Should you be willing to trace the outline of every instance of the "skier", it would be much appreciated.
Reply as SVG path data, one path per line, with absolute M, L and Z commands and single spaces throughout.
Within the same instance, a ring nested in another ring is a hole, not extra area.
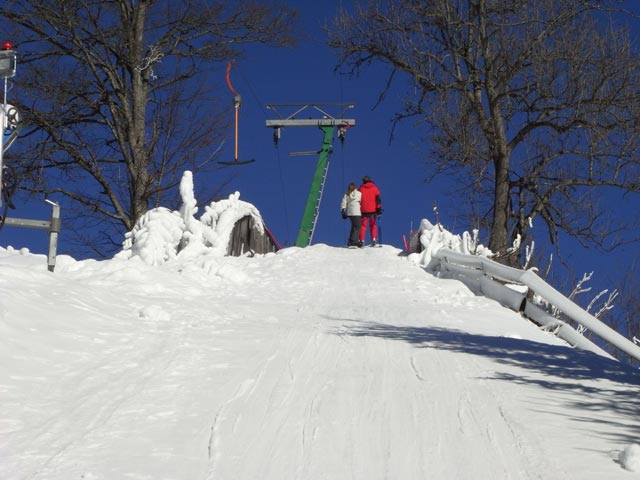
M 342 199 L 341 206 L 341 212 L 343 219 L 349 218 L 351 222 L 351 226 L 348 244 L 349 248 L 355 248 L 360 247 L 359 236 L 361 225 L 361 192 L 357 189 L 357 185 L 354 183 L 350 183 L 345 194 Z
M 369 176 L 364 176 L 362 180 L 362 184 L 359 189 L 362 195 L 361 200 L 361 212 L 362 220 L 359 238 L 359 247 L 364 246 L 365 235 L 368 229 L 370 230 L 371 240 L 371 246 L 376 246 L 378 241 L 377 238 L 377 232 L 376 217 L 382 214 L 381 199 L 380 192 L 377 186 L 374 184 Z

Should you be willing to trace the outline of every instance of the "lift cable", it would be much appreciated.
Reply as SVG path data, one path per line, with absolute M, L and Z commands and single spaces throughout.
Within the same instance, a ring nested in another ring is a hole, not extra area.
M 282 195 L 283 210 L 287 240 L 285 240 L 284 244 L 289 243 L 290 233 L 290 225 L 288 208 L 288 204 L 282 165 L 280 151 L 276 142 L 276 154 L 281 195 Z M 257 104 L 260 106 L 260 109 L 265 119 L 269 118 L 267 111 L 266 104 L 262 102 L 251 82 L 244 73 L 242 68 L 238 66 L 237 70 L 244 83 Z

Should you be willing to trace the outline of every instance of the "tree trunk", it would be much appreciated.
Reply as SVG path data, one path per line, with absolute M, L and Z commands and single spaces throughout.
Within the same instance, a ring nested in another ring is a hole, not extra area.
M 507 248 L 509 207 L 509 197 L 510 193 L 509 182 L 509 157 L 501 152 L 494 161 L 495 174 L 494 209 L 489 248 L 497 255 L 503 254 Z
M 131 80 L 131 127 L 130 131 L 131 167 L 132 174 L 131 185 L 131 223 L 135 225 L 136 221 L 149 209 L 149 200 L 148 196 L 149 178 L 148 166 L 150 162 L 146 142 L 146 108 L 148 100 L 148 82 L 143 73 L 144 69 L 130 68 Z M 136 58 L 136 65 L 142 65 L 144 53 L 144 29 L 147 9 L 141 3 L 139 7 L 129 19 L 131 26 L 129 30 L 131 37 L 130 42 L 132 50 L 132 56 Z

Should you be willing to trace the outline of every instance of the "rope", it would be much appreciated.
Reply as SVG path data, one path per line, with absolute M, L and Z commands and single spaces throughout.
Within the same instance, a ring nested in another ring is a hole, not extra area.
M 235 89 L 232 84 L 230 80 L 230 71 L 233 64 L 234 63 L 230 60 L 227 64 L 226 73 L 226 82 L 228 87 L 234 95 L 239 97 L 240 95 Z
M 283 208 L 284 215 L 285 219 L 285 229 L 287 236 L 287 238 L 284 243 L 286 245 L 291 243 L 289 238 L 290 230 L 290 226 L 288 208 L 288 204 L 286 196 L 286 192 L 283 175 L 283 170 L 281 164 L 281 160 L 280 151 L 277 145 L 276 147 L 278 168 L 279 174 L 281 194 L 282 194 Z
M 346 183 L 345 165 L 344 144 L 345 143 L 341 142 L 340 152 L 341 174 L 341 179 L 343 190 L 343 196 L 346 191 Z M 349 238 L 351 230 L 351 221 L 347 222 L 343 222 L 343 238 Z M 342 105 L 343 103 L 344 96 L 343 91 L 343 87 L 342 76 L 339 75 L 339 100 Z
M 280 188 L 282 196 L 284 218 L 285 222 L 285 230 L 288 238 L 283 243 L 284 245 L 291 244 L 290 239 L 290 225 L 287 198 L 280 152 L 278 146 L 276 145 L 278 172 L 280 183 Z M 244 74 L 243 70 L 236 64 L 236 69 L 256 103 L 260 106 L 260 109 L 265 119 L 269 118 L 266 107 L 257 94 L 252 84 Z
M 265 119 L 268 119 L 267 110 L 265 104 L 260 99 L 256 93 L 251 83 L 244 74 L 243 69 L 236 65 L 236 70 L 239 72 L 240 76 L 246 85 L 249 91 L 256 102 L 261 108 L 261 110 Z

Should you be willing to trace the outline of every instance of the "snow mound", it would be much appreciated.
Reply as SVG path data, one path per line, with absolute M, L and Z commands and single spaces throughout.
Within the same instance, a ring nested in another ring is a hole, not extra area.
M 180 190 L 182 205 L 179 211 L 172 211 L 164 207 L 153 208 L 140 218 L 133 229 L 125 235 L 122 251 L 116 254 L 116 258 L 127 260 L 137 257 L 150 266 L 159 265 L 177 258 L 191 258 L 204 255 L 225 256 L 233 229 L 237 221 L 247 216 L 252 217 L 252 223 L 260 234 L 264 233 L 263 220 L 257 208 L 251 204 L 240 200 L 240 193 L 236 192 L 224 200 L 213 202 L 205 208 L 205 212 L 199 219 L 195 218 L 198 208 L 194 194 L 192 172 L 186 171 L 181 179 Z
M 640 472 L 640 445 L 636 444 L 631 444 L 626 447 L 619 455 L 619 461 L 623 468 L 630 471 L 635 472 Z

